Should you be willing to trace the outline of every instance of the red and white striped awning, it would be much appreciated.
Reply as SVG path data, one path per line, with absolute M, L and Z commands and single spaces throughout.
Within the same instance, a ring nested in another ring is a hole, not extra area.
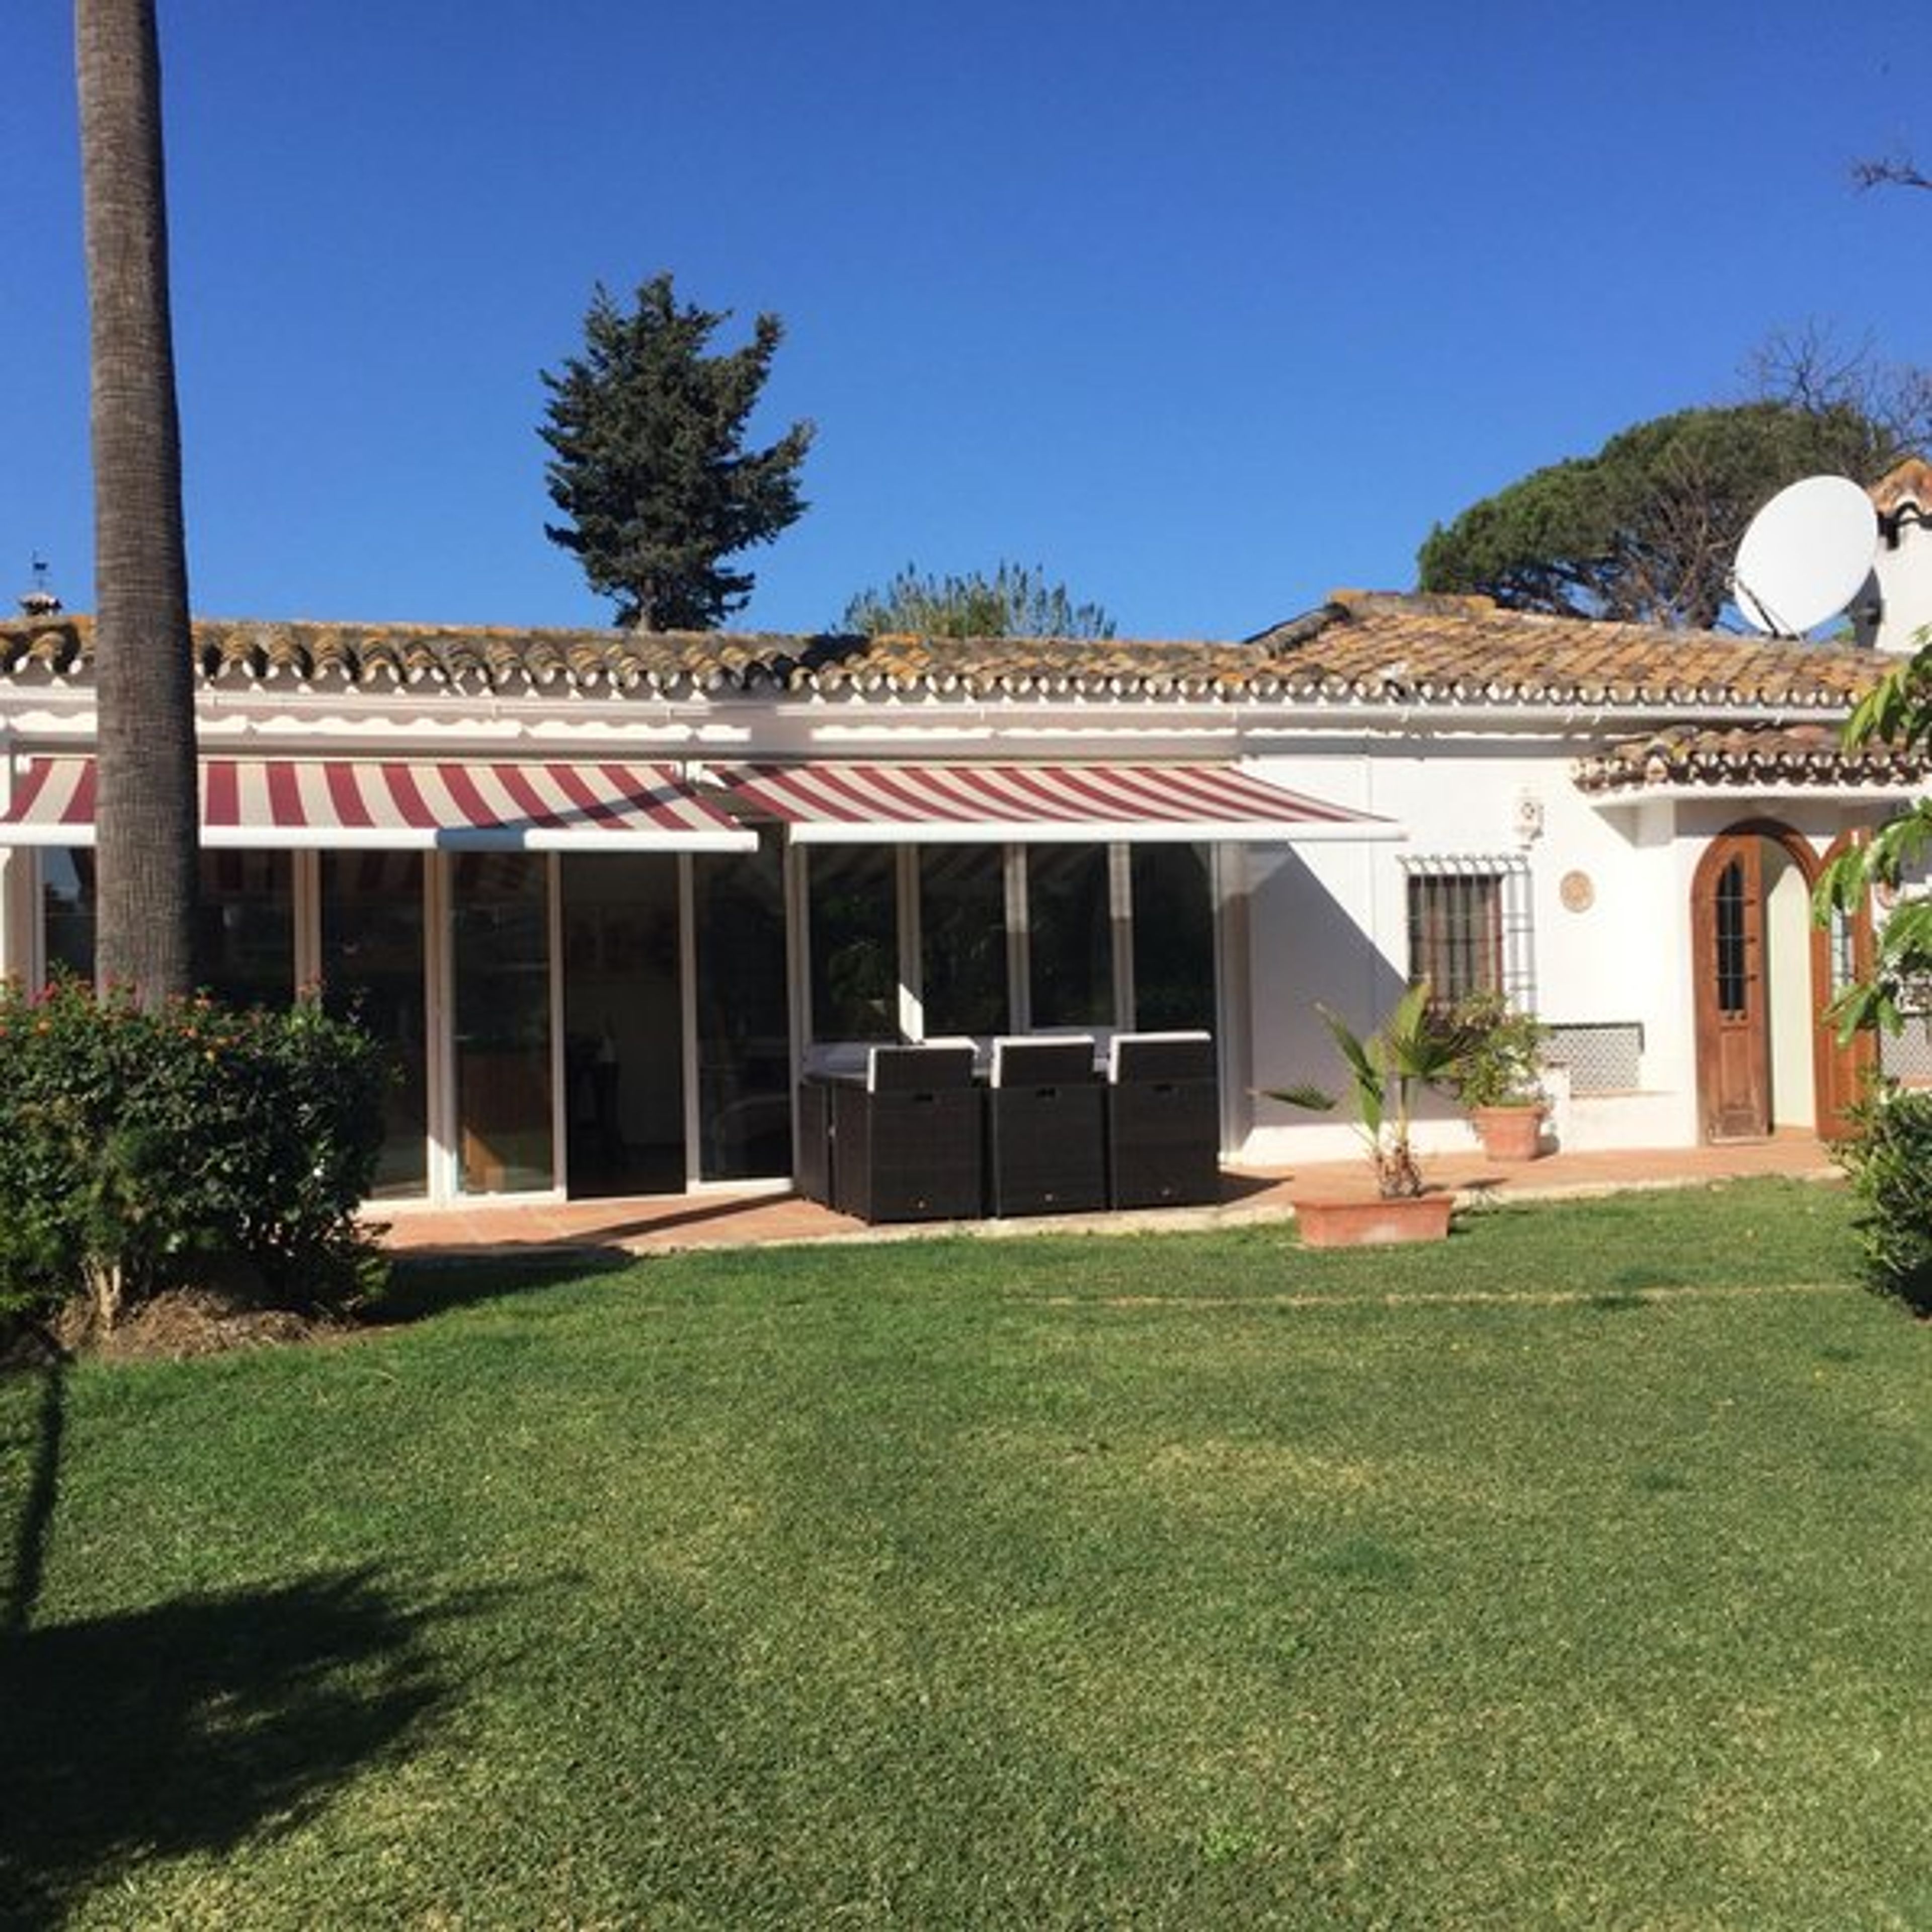
M 201 844 L 206 848 L 725 851 L 753 849 L 756 836 L 725 816 L 668 766 L 608 762 L 493 762 L 209 758 L 200 762 Z M 93 844 L 97 770 L 93 759 L 75 755 L 28 758 L 0 816 L 0 845 L 83 846 Z
M 725 802 L 741 812 L 780 819 L 796 843 L 1126 842 L 1266 842 L 1399 838 L 1401 830 L 1391 822 L 1283 788 L 1226 764 L 1118 765 L 814 763 L 792 766 L 758 764 L 713 769 Z

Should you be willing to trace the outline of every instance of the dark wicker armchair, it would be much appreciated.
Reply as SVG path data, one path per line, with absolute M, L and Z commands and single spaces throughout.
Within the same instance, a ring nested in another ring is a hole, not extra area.
M 1106 1206 L 1106 1089 L 1097 1078 L 1092 1038 L 1072 1036 L 1055 1038 L 1000 1038 L 993 1042 L 987 1109 L 987 1190 L 989 1212 L 995 1216 L 1096 1210 Z
M 1109 1199 L 1117 1208 L 1217 1202 L 1220 1198 L 1219 1099 L 1215 1044 L 1210 1034 L 1201 1033 L 1117 1034 L 1110 1043 L 1107 1092 Z
M 834 1206 L 869 1222 L 977 1217 L 984 1211 L 981 1092 L 974 1084 L 974 1051 L 970 1042 L 873 1047 L 863 1084 L 840 1084 L 832 1088 L 831 1160 Z

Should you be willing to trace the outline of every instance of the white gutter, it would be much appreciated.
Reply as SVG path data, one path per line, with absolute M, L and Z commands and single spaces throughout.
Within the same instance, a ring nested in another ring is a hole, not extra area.
M 810 820 L 793 821 L 786 826 L 790 841 L 798 845 L 1214 843 L 1217 844 L 1286 844 L 1406 841 L 1407 828 L 1387 819 L 1254 820 L 1204 818 L 1186 821 L 1071 820 L 1063 824 L 1031 820 L 836 822 Z
M 1352 739 L 1431 736 L 1488 732 L 1504 736 L 1630 734 L 1691 719 L 1710 726 L 1841 722 L 1852 708 L 1847 701 L 1720 704 L 1660 698 L 1627 704 L 1252 696 L 1234 700 L 1096 696 L 961 700 L 919 693 L 706 692 L 644 698 L 610 686 L 514 695 L 436 682 L 269 686 L 257 680 L 238 690 L 197 677 L 196 705 L 207 724 L 273 723 L 294 737 L 326 717 L 332 728 L 316 735 L 338 742 L 368 731 L 372 740 L 392 741 L 400 731 L 457 737 L 470 729 L 482 744 L 538 725 L 564 739 L 609 734 L 614 743 L 656 734 L 672 744 L 736 745 L 776 728 L 822 746 L 998 736 L 1018 741 L 1062 734 L 1094 740 L 1173 734 L 1236 739 L 1262 749 L 1276 740 L 1341 734 Z M 0 680 L 0 700 L 20 728 L 31 717 L 92 716 L 96 701 L 92 680 Z

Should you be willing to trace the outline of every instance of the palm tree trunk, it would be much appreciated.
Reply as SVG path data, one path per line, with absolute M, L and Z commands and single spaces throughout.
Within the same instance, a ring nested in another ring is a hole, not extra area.
M 145 1005 L 190 988 L 197 830 L 192 649 L 183 530 L 180 449 L 170 310 L 159 58 L 154 0 L 75 0 L 87 281 L 92 328 L 92 422 L 96 530 L 96 670 L 98 755 L 97 981 L 132 988 Z

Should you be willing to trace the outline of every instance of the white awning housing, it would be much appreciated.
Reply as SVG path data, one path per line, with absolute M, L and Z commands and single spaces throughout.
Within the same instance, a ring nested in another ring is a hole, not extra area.
M 797 843 L 1268 842 L 1398 838 L 1403 835 L 1395 824 L 1265 782 L 1232 765 L 980 764 L 839 762 L 782 765 L 760 764 L 713 769 L 725 802 L 742 813 L 779 819 Z
M 200 844 L 207 848 L 733 851 L 754 849 L 756 834 L 734 823 L 669 766 L 615 762 L 293 759 L 207 759 L 200 761 Z M 44 756 L 28 758 L 0 821 L 0 844 L 73 847 L 94 844 L 97 770 L 91 757 Z

